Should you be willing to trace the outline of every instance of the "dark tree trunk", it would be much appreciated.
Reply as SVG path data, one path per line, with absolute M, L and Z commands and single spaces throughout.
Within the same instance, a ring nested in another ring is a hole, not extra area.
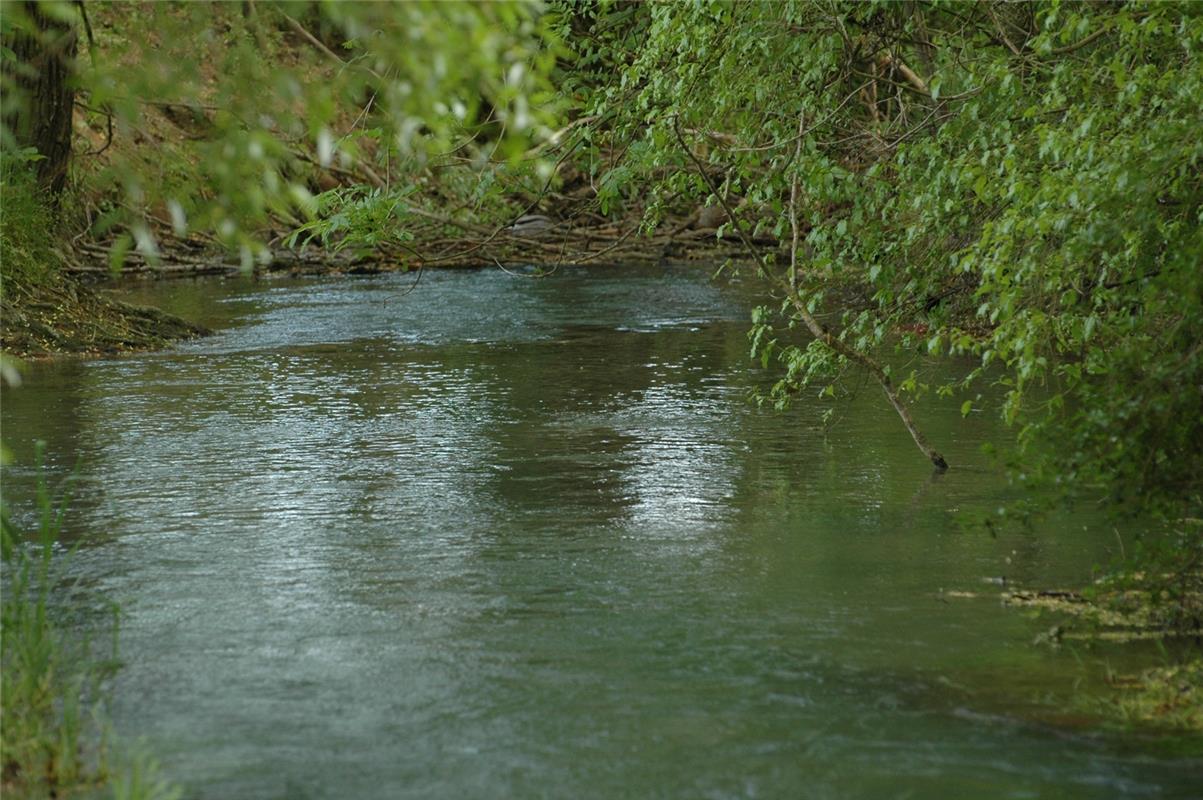
M 29 23 L 12 26 L 6 36 L 4 44 L 17 56 L 5 69 L 17 96 L 5 116 L 5 122 L 18 147 L 34 147 L 43 158 L 36 163 L 39 182 L 53 195 L 57 196 L 65 185 L 71 152 L 73 110 L 75 91 L 71 73 L 77 45 L 75 26 L 58 16 L 46 14 L 37 2 L 25 2 L 22 9 Z

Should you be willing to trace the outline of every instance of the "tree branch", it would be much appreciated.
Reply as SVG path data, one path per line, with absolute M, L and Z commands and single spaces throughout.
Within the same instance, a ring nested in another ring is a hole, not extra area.
M 909 85 L 916 91 L 925 95 L 930 95 L 930 91 L 926 83 L 908 66 L 900 59 L 887 52 L 883 52 L 878 55 L 877 60 L 878 65 L 883 66 L 893 66 L 904 77 Z
M 351 65 L 340 56 L 329 48 L 295 19 L 289 15 L 281 12 L 281 14 L 290 27 L 321 52 L 344 67 Z M 383 81 L 383 77 L 369 67 L 361 66 L 360 68 L 365 70 L 379 80 Z
M 1093 42 L 1105 34 L 1110 30 L 1106 27 L 1104 27 L 1076 42 L 1050 51 L 1049 55 L 1058 56 L 1069 54 Z
M 865 369 L 881 386 L 888 400 L 921 451 L 939 471 L 948 470 L 948 464 L 942 455 L 933 448 L 919 429 L 884 368 L 872 357 L 854 348 L 832 333 L 811 313 L 806 302 L 788 280 L 768 275 L 761 259 L 756 258 L 761 274 L 778 284 L 813 337 L 833 351 Z M 673 129 L 679 144 L 695 168 L 722 205 L 734 229 L 751 256 L 756 257 L 755 248 L 725 197 L 718 192 L 703 166 L 683 139 L 677 117 L 673 116 Z M 792 192 L 791 197 L 790 219 L 794 230 L 791 245 L 791 274 L 796 266 L 799 243 L 799 227 L 796 204 L 798 192 Z M 804 119 L 799 119 L 799 130 L 804 130 Z

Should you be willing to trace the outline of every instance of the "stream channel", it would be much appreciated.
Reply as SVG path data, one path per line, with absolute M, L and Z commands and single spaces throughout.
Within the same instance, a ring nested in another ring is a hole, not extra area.
M 151 354 L 33 364 L 4 402 L 4 439 L 19 461 L 5 473 L 5 493 L 19 521 L 32 521 L 32 441 L 45 439 L 52 478 L 78 471 L 66 528 L 84 541 L 69 563 L 96 612 L 79 624 L 102 626 L 106 601 L 120 604 L 123 668 L 114 681 L 111 718 L 122 737 L 138 737 L 193 798 L 1038 798 L 1197 797 L 1203 794 L 1203 758 L 1178 738 L 1107 729 L 1090 709 L 1107 695 L 1104 674 L 1150 664 L 1149 651 L 1032 645 L 1051 622 L 1000 605 L 998 579 L 1029 588 L 1085 583 L 1126 533 L 1075 514 L 993 537 L 980 524 L 1012 491 L 980 446 L 1007 436 L 992 410 L 961 417 L 959 400 L 926 399 L 915 414 L 954 468 L 935 476 L 875 386 L 852 379 L 853 397 L 825 429 L 822 403 L 808 395 L 783 414 L 747 402 L 749 388 L 766 380 L 748 361 L 749 288 L 711 281 L 708 269 L 586 267 L 531 281 L 494 271 L 432 271 L 407 295 L 413 275 L 181 281 L 128 287 L 121 294 L 215 327 L 216 335 Z

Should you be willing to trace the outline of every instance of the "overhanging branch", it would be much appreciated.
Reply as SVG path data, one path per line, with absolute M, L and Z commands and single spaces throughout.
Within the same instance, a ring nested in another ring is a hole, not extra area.
M 871 356 L 851 346 L 827 329 L 814 315 L 790 279 L 769 275 L 760 258 L 756 258 L 761 274 L 768 278 L 783 290 L 799 317 L 813 337 L 833 351 L 865 369 L 880 385 L 888 400 L 921 451 L 939 471 L 948 470 L 948 463 L 940 453 L 933 448 L 916 424 L 907 407 L 902 401 L 890 377 L 882 365 Z M 681 148 L 722 206 L 741 241 L 752 256 L 756 256 L 755 248 L 725 197 L 719 193 L 702 165 L 684 140 L 677 118 L 673 116 L 674 133 Z M 798 191 L 791 191 L 789 214 L 793 233 L 790 258 L 792 277 L 797 264 L 799 241 L 799 226 L 797 210 Z M 804 130 L 804 120 L 799 119 L 799 131 Z

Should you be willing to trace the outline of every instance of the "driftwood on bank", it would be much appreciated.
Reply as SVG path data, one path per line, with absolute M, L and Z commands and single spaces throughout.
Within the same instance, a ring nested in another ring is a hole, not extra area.
M 130 251 L 118 270 L 111 267 L 111 242 L 79 242 L 64 258 L 67 271 L 82 278 L 105 279 L 116 276 L 180 277 L 248 273 L 292 272 L 297 274 L 362 273 L 414 270 L 429 267 L 454 268 L 508 267 L 535 265 L 546 268 L 593 263 L 631 263 L 652 264 L 682 261 L 748 259 L 748 251 L 738 239 L 718 236 L 714 227 L 697 227 L 697 215 L 666 218 L 650 236 L 641 232 L 639 218 L 617 221 L 600 219 L 550 220 L 543 230 L 526 231 L 510 226 L 491 227 L 412 207 L 406 228 L 414 240 L 361 250 L 307 247 L 271 249 L 269 257 L 257 259 L 249 268 L 201 242 L 162 239 L 156 256 Z M 772 237 L 758 237 L 754 246 L 762 251 L 780 246 Z

